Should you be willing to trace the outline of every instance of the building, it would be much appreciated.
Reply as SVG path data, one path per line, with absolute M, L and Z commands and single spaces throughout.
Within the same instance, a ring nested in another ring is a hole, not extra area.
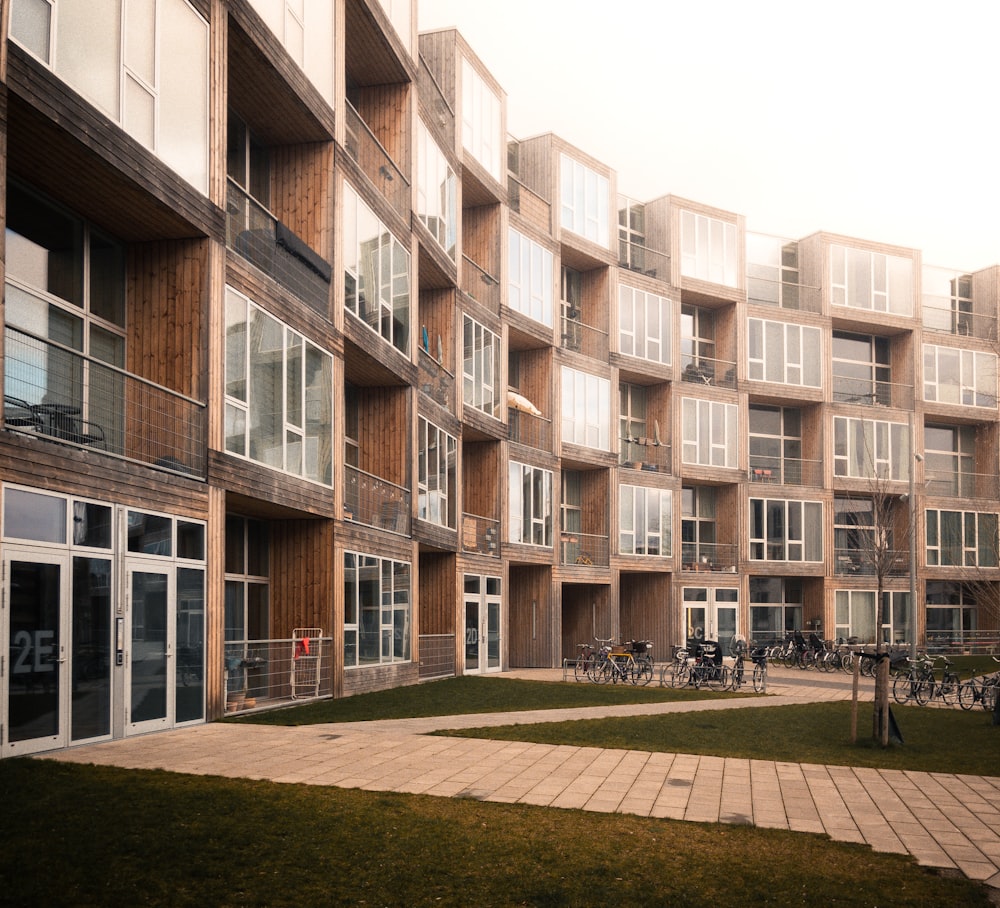
M 456 31 L 416 34 L 415 0 L 164 0 L 144 5 L 103 0 L 0 0 L 4 259 L 3 428 L 1 432 L 0 755 L 16 755 L 203 722 L 243 705 L 379 689 L 444 676 L 559 664 L 592 638 L 649 638 L 661 659 L 689 636 L 769 638 L 797 628 L 840 638 L 972 642 L 997 635 L 998 558 L 997 267 L 966 275 L 924 267 L 919 251 L 822 233 L 796 240 L 748 235 L 742 216 L 671 196 L 639 203 L 618 198 L 615 171 L 553 135 L 509 139 L 503 90 Z M 918 531 L 913 592 L 906 550 L 911 525 Z M 882 629 L 876 629 L 876 593 L 888 604 Z

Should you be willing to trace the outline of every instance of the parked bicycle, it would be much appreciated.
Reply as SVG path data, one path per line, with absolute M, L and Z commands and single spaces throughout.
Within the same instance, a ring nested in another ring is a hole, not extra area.
M 690 681 L 690 671 L 692 658 L 688 649 L 681 647 L 675 647 L 671 661 L 664 664 L 661 669 L 659 681 L 661 687 L 667 686 L 676 688 L 685 687 Z
M 690 670 L 691 682 L 696 689 L 703 687 L 718 691 L 725 690 L 729 685 L 729 668 L 724 665 L 722 652 L 717 642 L 713 641 L 705 641 L 698 645 L 695 654 L 695 660 Z
M 925 654 L 919 654 L 916 660 L 907 658 L 908 668 L 905 673 L 897 674 L 893 682 L 893 696 L 897 703 L 903 704 L 911 700 L 920 705 L 925 705 L 932 701 L 937 700 L 949 706 L 959 702 L 959 692 L 961 685 L 958 673 L 952 670 L 953 663 L 944 656 L 931 658 Z M 943 663 L 942 673 L 939 681 L 935 671 L 935 662 Z
M 963 710 L 969 710 L 978 702 L 986 711 L 993 711 L 997 697 L 1000 696 L 1000 671 L 974 677 L 962 683 L 959 687 L 958 696 L 959 703 Z M 1000 663 L 1000 658 L 993 656 L 993 661 Z

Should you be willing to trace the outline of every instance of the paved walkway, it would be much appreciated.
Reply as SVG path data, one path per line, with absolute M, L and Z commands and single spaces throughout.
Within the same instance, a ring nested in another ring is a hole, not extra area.
M 397 720 L 286 727 L 218 723 L 70 749 L 44 756 L 49 759 L 308 784 L 468 798 L 706 822 L 734 823 L 826 834 L 834 840 L 869 844 L 874 850 L 912 855 L 920 864 L 955 870 L 1000 890 L 1000 778 L 897 771 L 430 736 L 436 730 L 584 718 L 768 706 L 850 698 L 850 679 L 777 670 L 771 672 L 770 697 Z M 562 671 L 518 671 L 499 676 L 562 680 Z M 861 695 L 871 702 L 870 680 Z

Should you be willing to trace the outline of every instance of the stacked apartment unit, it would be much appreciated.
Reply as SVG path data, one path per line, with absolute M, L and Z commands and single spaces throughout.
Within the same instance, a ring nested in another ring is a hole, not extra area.
M 618 197 L 614 171 L 551 134 L 520 141 L 507 137 L 504 91 L 454 30 L 416 35 L 416 0 L 87 0 L 0 0 L 4 253 L 3 427 L 0 431 L 2 602 L 0 609 L 0 756 L 21 754 L 203 722 L 240 707 L 386 688 L 444 676 L 559 665 L 592 639 L 650 639 L 660 660 L 689 638 L 778 638 L 791 629 L 860 640 L 972 642 L 997 631 L 997 306 L 999 269 L 963 274 L 924 267 L 918 251 L 823 233 L 795 241 L 747 234 L 742 216 L 671 196 L 640 203 Z

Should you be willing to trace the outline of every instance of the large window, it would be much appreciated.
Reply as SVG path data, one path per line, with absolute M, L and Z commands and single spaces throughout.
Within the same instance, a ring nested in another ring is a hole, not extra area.
M 619 554 L 655 556 L 670 556 L 672 552 L 672 494 L 670 490 L 622 485 L 619 492 L 619 521 L 620 525 Z
M 823 558 L 822 543 L 822 502 L 750 498 L 750 555 L 752 560 L 821 562 Z
M 738 432 L 737 406 L 734 404 L 690 398 L 682 398 L 682 428 L 683 438 L 682 459 L 684 463 L 708 466 L 733 468 L 737 466 Z
M 936 635 L 949 643 L 957 639 L 961 640 L 964 633 L 975 632 L 978 628 L 978 602 L 974 590 L 958 582 L 928 581 L 926 585 L 926 630 L 929 638 Z
M 806 476 L 802 456 L 802 424 L 801 413 L 799 409 L 754 405 L 748 409 L 750 474 L 751 481 L 780 482 L 797 485 L 810 480 L 815 481 L 818 477 Z
M 566 442 L 610 451 L 610 380 L 563 366 L 562 371 L 562 440 Z
M 456 255 L 457 229 L 457 178 L 443 153 L 421 120 L 418 124 L 417 177 L 417 214 L 438 243 L 454 261 Z
M 408 354 L 410 326 L 410 255 L 404 244 L 397 239 L 350 186 L 344 182 L 344 258 L 345 308 L 404 354 Z
M 997 357 L 995 353 L 962 349 L 925 344 L 923 348 L 924 370 L 924 399 L 928 401 L 997 409 Z
M 204 194 L 208 189 L 209 69 L 209 25 L 185 0 L 121 4 L 121 0 L 12 0 L 9 36 L 48 66 L 71 87 L 92 102 L 124 130 Z
M 738 266 L 737 229 L 735 224 L 685 210 L 681 210 L 681 275 L 731 287 L 738 287 Z
M 750 637 L 757 642 L 781 641 L 786 633 L 802 629 L 803 593 L 802 582 L 799 578 L 751 577 L 749 582 L 750 604 Z
M 412 618 L 411 607 L 411 567 L 409 563 L 353 552 L 344 552 L 344 667 L 349 669 L 398 662 L 408 662 L 411 658 Z
M 498 96 L 468 60 L 463 57 L 462 64 L 462 144 L 498 183 L 503 178 L 504 148 L 501 120 L 501 102 Z
M 671 333 L 672 311 L 671 301 L 665 297 L 625 285 L 619 285 L 619 348 L 623 355 L 635 356 L 653 362 L 667 365 L 671 364 Z
M 269 600 L 269 544 L 268 525 L 260 521 L 231 515 L 226 517 L 225 561 L 225 617 L 224 632 L 226 641 L 265 640 L 270 639 Z
M 926 527 L 926 556 L 928 566 L 993 567 L 998 566 L 998 515 L 994 513 L 938 510 L 927 509 L 925 513 Z
M 431 523 L 454 528 L 456 524 L 456 459 L 457 443 L 454 437 L 420 416 L 418 423 L 418 517 Z
M 554 268 L 553 253 L 511 227 L 509 233 L 509 268 L 508 301 L 509 307 L 549 327 L 553 325 L 553 290 Z
M 922 281 L 923 323 L 925 327 L 960 335 L 971 335 L 975 324 L 972 276 L 951 270 L 925 265 L 922 270 Z
M 747 293 L 749 302 L 797 310 L 800 305 L 798 260 L 798 243 L 771 236 L 748 233 L 746 237 L 747 273 Z
M 608 178 L 564 154 L 560 154 L 561 189 L 561 226 L 605 248 L 609 245 L 610 184 Z
M 850 640 L 861 644 L 874 643 L 879 639 L 883 642 L 901 644 L 907 640 L 910 632 L 910 595 L 904 592 L 883 592 L 882 622 L 879 630 L 879 617 L 876 613 L 877 592 L 870 590 L 836 590 L 835 595 L 835 623 L 834 634 L 837 639 Z
M 887 338 L 834 331 L 832 337 L 833 401 L 888 406 L 892 403 L 892 393 L 889 345 Z
M 717 544 L 716 491 L 714 487 L 704 486 L 683 486 L 682 491 L 682 560 L 685 567 L 712 565 L 719 553 Z
M 928 494 L 937 496 L 974 497 L 976 492 L 975 454 L 976 448 L 976 426 L 925 426 L 924 433 L 925 474 Z
M 332 357 L 264 311 L 231 287 L 226 288 L 226 387 L 225 430 L 227 451 L 280 470 L 328 485 L 332 484 Z
M 501 398 L 501 342 L 499 336 L 465 314 L 463 318 L 463 400 L 465 405 L 479 410 L 495 418 L 499 418 Z
M 551 471 L 513 461 L 509 462 L 509 499 L 508 542 L 552 547 L 552 504 L 553 475 Z
M 7 332 L 4 394 L 32 405 L 47 404 L 72 408 L 99 428 L 109 450 L 121 450 L 123 377 L 100 363 L 120 368 L 125 367 L 125 247 L 88 223 L 44 199 L 13 180 L 7 190 L 5 313 L 7 325 L 34 336 L 37 340 Z
M 820 328 L 755 318 L 749 318 L 748 323 L 748 377 L 753 380 L 816 388 L 822 387 L 822 357 L 821 334 Z
M 254 7 L 274 33 L 290 56 L 299 66 L 328 103 L 333 107 L 334 99 L 334 5 L 332 0 L 250 0 L 250 5 Z
M 865 479 L 882 478 L 893 480 L 908 480 L 910 473 L 910 451 L 909 430 L 907 424 L 839 416 L 834 418 L 834 472 L 836 476 Z
M 850 307 L 908 316 L 913 314 L 914 263 L 911 259 L 831 244 L 831 288 L 833 305 Z

